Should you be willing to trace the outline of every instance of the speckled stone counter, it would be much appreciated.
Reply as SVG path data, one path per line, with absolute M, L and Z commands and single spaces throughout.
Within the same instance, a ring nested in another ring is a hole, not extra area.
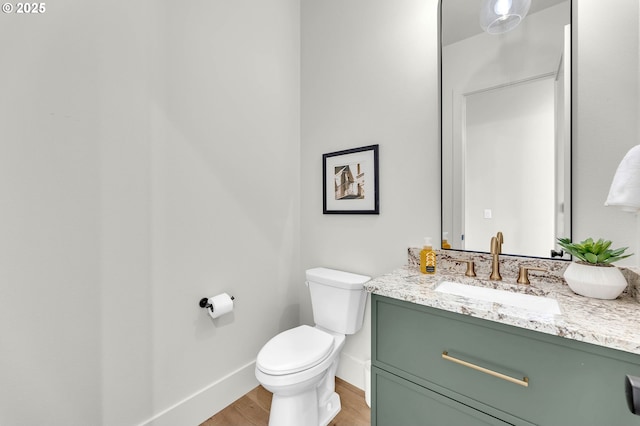
M 621 268 L 630 284 L 628 289 L 615 300 L 602 300 L 583 297 L 572 292 L 561 277 L 568 263 L 560 261 L 502 256 L 501 261 L 503 281 L 489 281 L 486 262 L 488 258 L 485 254 L 444 251 L 437 251 L 438 267 L 436 275 L 422 275 L 414 262 L 417 249 L 409 249 L 409 265 L 373 279 L 365 285 L 366 290 L 376 294 L 457 313 L 584 342 L 633 353 L 640 354 L 640 304 L 637 299 L 640 277 L 633 268 Z M 488 302 L 434 291 L 442 280 L 446 280 L 557 299 L 561 311 L 560 315 L 546 314 L 492 302 Z M 548 272 L 532 271 L 529 276 L 531 285 L 515 284 L 517 265 L 544 267 Z M 465 261 L 472 257 L 476 263 L 477 278 L 464 277 Z

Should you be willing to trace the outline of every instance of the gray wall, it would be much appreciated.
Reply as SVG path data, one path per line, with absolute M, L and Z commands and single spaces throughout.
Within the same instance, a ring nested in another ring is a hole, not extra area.
M 0 425 L 136 425 L 158 416 L 154 424 L 197 424 L 256 385 L 252 366 L 259 348 L 274 334 L 299 323 L 297 266 L 299 262 L 299 2 L 292 0 L 195 1 L 179 4 L 162 1 L 128 1 L 96 2 L 58 0 L 42 16 L 0 15 L 0 39 L 7 41 L 2 54 L 0 117 L 0 302 Z M 198 299 L 225 291 L 236 296 L 236 312 L 213 322 L 198 305 Z

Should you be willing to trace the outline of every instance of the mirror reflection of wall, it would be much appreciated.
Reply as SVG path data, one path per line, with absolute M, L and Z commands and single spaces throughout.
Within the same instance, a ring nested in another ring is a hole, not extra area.
M 507 235 L 510 251 L 514 253 L 526 253 L 536 256 L 548 256 L 549 248 L 554 246 L 554 192 L 548 189 L 554 187 L 554 79 L 546 78 L 489 90 L 466 96 L 466 147 L 464 160 L 467 165 L 464 185 L 465 233 L 468 237 L 465 241 L 465 248 L 478 251 L 486 251 L 495 227 Z M 533 222 L 537 226 L 522 226 Z M 494 228 L 485 226 L 490 221 Z
M 487 252 L 489 248 L 490 237 L 500 230 L 505 234 L 504 253 L 549 258 L 557 237 L 570 236 L 570 162 L 571 96 L 570 38 L 571 4 L 567 1 L 535 1 L 526 17 L 514 30 L 494 36 L 481 31 L 478 18 L 481 2 L 465 0 L 441 0 L 442 128 L 442 179 L 443 191 L 442 231 L 448 233 L 452 249 Z

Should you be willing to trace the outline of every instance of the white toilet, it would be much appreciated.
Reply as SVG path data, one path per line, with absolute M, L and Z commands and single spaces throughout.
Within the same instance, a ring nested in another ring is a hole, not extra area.
M 304 325 L 282 332 L 267 342 L 257 356 L 255 375 L 258 380 L 266 389 L 273 393 L 269 422 L 269 426 L 326 426 L 337 414 L 341 408 L 339 396 L 335 391 L 335 375 L 346 334 L 354 334 L 363 324 L 366 295 L 362 285 L 371 279 L 366 276 L 324 268 L 314 268 L 306 271 L 306 283 L 310 290 L 315 327 Z

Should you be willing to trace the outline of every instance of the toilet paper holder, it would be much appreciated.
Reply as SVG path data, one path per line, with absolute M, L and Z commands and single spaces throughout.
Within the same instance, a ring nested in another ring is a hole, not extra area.
M 203 298 L 199 301 L 199 306 L 202 308 L 208 308 L 212 313 L 213 311 L 213 305 L 209 303 L 209 298 L 205 298 L 207 297 Z M 234 296 L 230 296 L 230 297 L 232 301 L 236 299 L 235 298 Z

